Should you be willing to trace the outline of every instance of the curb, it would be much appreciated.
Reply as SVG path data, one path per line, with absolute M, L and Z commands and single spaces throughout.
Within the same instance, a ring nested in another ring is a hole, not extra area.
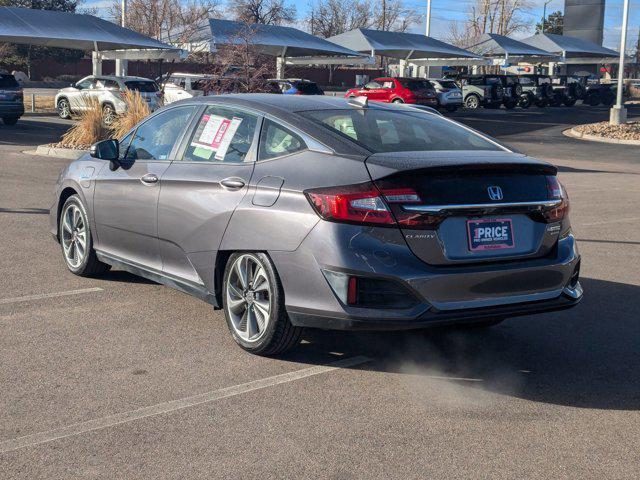
M 34 155 L 45 156 L 75 160 L 89 152 L 86 150 L 82 150 L 72 149 L 53 147 L 49 145 L 38 145 L 36 150 L 26 151 L 23 153 Z
M 583 133 L 578 131 L 573 128 L 562 131 L 565 136 L 583 140 L 596 142 L 613 144 L 632 145 L 640 146 L 640 140 L 634 140 L 612 139 L 597 136 Z

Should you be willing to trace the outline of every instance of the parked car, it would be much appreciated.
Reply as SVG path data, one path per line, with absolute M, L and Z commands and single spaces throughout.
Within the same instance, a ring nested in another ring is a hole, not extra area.
M 615 103 L 617 88 L 616 84 L 604 83 L 598 77 L 592 76 L 590 77 L 583 77 L 586 82 L 586 99 L 583 101 L 591 106 L 597 106 L 600 104 L 607 106 L 611 106 Z
M 551 82 L 551 78 L 547 75 L 539 75 L 525 75 L 519 76 L 519 82 L 522 88 L 523 93 L 529 97 L 531 103 L 535 104 L 538 108 L 543 108 L 549 105 L 554 98 L 554 94 Z
M 522 91 L 522 87 L 519 82 L 517 76 L 511 75 L 499 75 L 500 80 L 501 80 L 504 92 L 503 104 L 506 109 L 512 109 L 519 105 L 522 108 L 527 108 L 531 105 L 528 101 L 523 101 Z
M 580 258 L 570 226 L 568 196 L 556 177 L 556 166 L 516 153 L 486 136 L 442 116 L 380 103 L 311 96 L 249 94 L 199 97 L 172 104 L 147 117 L 123 138 L 99 142 L 84 156 L 68 165 L 57 179 L 50 215 L 50 231 L 59 242 L 66 267 L 80 277 L 98 275 L 111 268 L 123 269 L 186 292 L 222 309 L 233 339 L 245 350 L 259 354 L 278 354 L 297 344 L 304 326 L 328 329 L 414 329 L 453 323 L 492 326 L 509 317 L 570 308 L 583 297 L 579 280 Z
M 437 107 L 441 109 L 444 108 L 449 112 L 453 112 L 463 105 L 462 91 L 455 81 L 450 79 L 428 79 L 435 89 L 437 101 Z
M 210 86 L 210 82 L 215 79 L 214 75 L 197 74 L 187 73 L 173 73 L 166 77 L 160 80 L 160 84 L 164 93 L 164 104 L 169 104 L 182 99 L 205 95 L 207 94 Z
M 490 108 L 499 108 L 503 101 L 504 97 L 504 90 L 501 79 L 496 75 L 461 75 L 458 80 L 463 94 L 464 107 L 471 109 L 476 109 L 481 107 Z
M 324 92 L 316 83 L 309 80 L 301 79 L 271 79 L 267 81 L 283 94 L 300 95 L 324 95 Z
M 427 80 L 417 78 L 395 77 L 381 77 L 369 82 L 360 88 L 354 88 L 347 91 L 344 97 L 351 97 L 362 96 L 366 97 L 370 100 L 391 103 L 414 103 L 437 107 L 438 102 L 435 90 L 432 84 Z
M 114 76 L 87 76 L 69 87 L 59 90 L 55 98 L 55 103 L 60 118 L 70 118 L 72 114 L 77 114 L 90 108 L 92 100 L 98 102 L 102 111 L 104 125 L 111 125 L 116 116 L 126 111 L 126 104 L 121 95 L 127 90 L 137 91 L 148 104 L 151 110 L 154 111 L 163 105 L 163 94 L 155 81 L 146 78 L 131 76 L 122 77 Z
M 24 113 L 23 92 L 22 88 L 12 74 L 4 73 L 0 73 L 0 117 L 5 125 L 15 125 L 19 119 Z

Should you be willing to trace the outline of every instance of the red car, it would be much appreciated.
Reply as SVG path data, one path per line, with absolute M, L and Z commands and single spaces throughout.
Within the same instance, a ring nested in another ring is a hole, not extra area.
M 397 103 L 410 103 L 426 105 L 436 107 L 437 101 L 435 90 L 431 83 L 427 80 L 416 78 L 392 77 L 379 77 L 360 88 L 354 88 L 347 91 L 345 97 L 367 96 L 369 100 L 375 101 Z

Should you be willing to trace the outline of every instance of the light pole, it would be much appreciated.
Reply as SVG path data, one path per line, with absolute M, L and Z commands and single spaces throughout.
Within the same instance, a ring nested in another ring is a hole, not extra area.
M 617 98 L 616 105 L 611 109 L 610 116 L 610 125 L 618 125 L 626 123 L 627 115 L 627 111 L 623 104 L 623 83 L 626 42 L 628 22 L 629 0 L 624 0 L 623 16 L 622 23 L 619 63 L 617 85 Z
M 546 8 L 549 3 L 551 3 L 552 0 L 546 0 L 543 7 L 542 27 L 542 33 L 545 33 L 546 12 Z
M 431 0 L 427 0 L 426 22 L 425 30 L 425 34 L 427 37 L 430 36 L 431 10 Z M 430 76 L 430 67 L 426 65 L 424 73 L 426 77 L 429 78 Z
M 431 0 L 427 0 L 426 24 L 425 35 L 428 36 L 430 35 L 430 31 L 431 13 Z
M 119 76 L 125 76 L 127 73 L 128 61 L 124 59 L 116 59 L 115 64 L 115 74 Z M 126 25 L 126 20 L 127 0 L 121 0 L 121 26 L 124 28 Z

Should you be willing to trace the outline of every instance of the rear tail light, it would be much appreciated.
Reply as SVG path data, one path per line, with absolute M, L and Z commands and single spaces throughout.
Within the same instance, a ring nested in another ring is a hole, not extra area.
M 568 194 L 567 194 L 566 190 L 558 180 L 556 176 L 546 176 L 548 197 L 553 200 L 561 200 L 561 202 L 558 206 L 543 212 L 543 217 L 548 223 L 557 222 L 563 220 L 568 213 L 570 207 Z
M 410 188 L 393 188 L 380 190 L 370 182 L 361 184 L 315 189 L 304 191 L 314 209 L 323 219 L 337 222 L 383 226 L 396 226 L 419 229 L 435 229 L 444 218 L 440 216 L 428 215 L 418 212 L 409 212 L 404 209 L 402 205 L 423 203 L 417 192 Z

